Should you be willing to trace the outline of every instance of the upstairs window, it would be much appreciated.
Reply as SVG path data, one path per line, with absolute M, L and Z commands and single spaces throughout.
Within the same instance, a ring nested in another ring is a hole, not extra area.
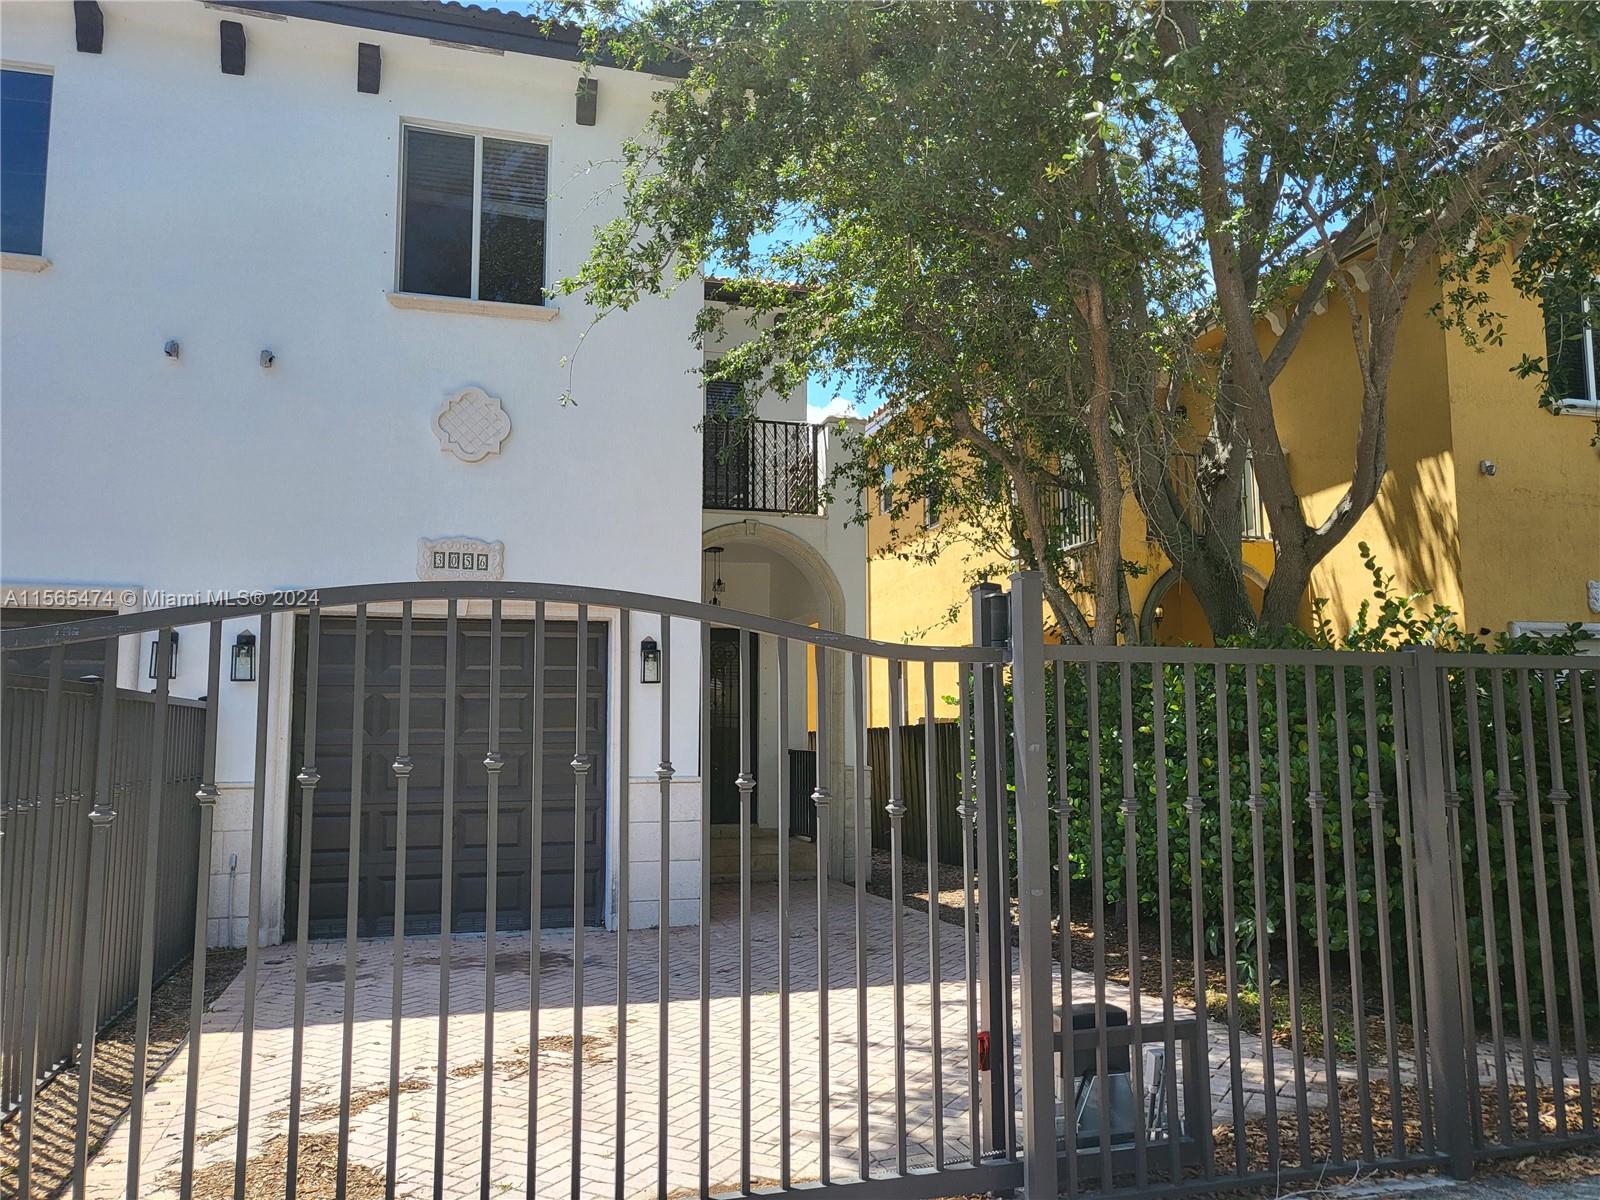
M 889 514 L 893 507 L 893 477 L 894 473 L 892 464 L 885 463 L 882 468 L 882 477 L 878 494 L 880 514 Z
M 724 379 L 707 379 L 705 385 L 705 395 L 706 417 L 719 421 L 732 421 L 743 415 L 743 389 L 739 383 Z M 707 363 L 707 372 L 715 371 L 716 363 Z
M 5 69 L 0 71 L 0 249 L 7 253 L 41 255 L 48 148 L 48 136 L 53 77 L 45 72 Z
M 1586 296 L 1562 303 L 1553 297 L 1547 297 L 1544 311 L 1549 389 L 1559 407 L 1567 409 L 1600 409 L 1600 394 L 1597 389 L 1596 330 L 1596 296 Z
M 400 291 L 528 305 L 542 304 L 545 256 L 548 147 L 540 143 L 406 126 L 403 132 Z

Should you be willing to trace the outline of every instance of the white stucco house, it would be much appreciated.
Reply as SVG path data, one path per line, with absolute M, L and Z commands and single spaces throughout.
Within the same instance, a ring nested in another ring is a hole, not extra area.
M 575 36 L 510 14 L 427 0 L 232 3 L 38 0 L 0 9 L 5 114 L 5 244 L 0 286 L 0 569 L 8 625 L 146 608 L 212 595 L 451 577 L 569 583 L 699 600 L 856 634 L 866 633 L 865 542 L 852 497 L 825 497 L 815 484 L 841 449 L 842 428 L 807 425 L 804 393 L 760 396 L 755 428 L 732 448 L 698 369 L 722 350 L 690 338 L 701 305 L 728 301 L 723 283 L 703 280 L 604 319 L 550 287 L 584 261 L 594 227 L 619 211 L 618 144 L 639 132 L 670 75 L 579 65 Z M 626 672 L 614 613 L 589 615 L 590 747 L 599 765 L 582 831 L 595 847 L 592 920 L 616 921 L 611 853 L 620 788 L 631 789 L 632 924 L 657 923 L 659 856 L 671 860 L 671 920 L 696 919 L 702 813 L 721 823 L 733 779 L 714 728 L 702 763 L 698 626 L 675 624 L 672 681 L 673 823 L 663 837 L 656 810 L 660 688 Z M 284 937 L 297 876 L 294 775 L 301 761 L 307 627 L 304 610 L 272 617 L 271 652 L 256 681 L 222 679 L 210 923 L 213 944 L 240 943 L 249 869 L 258 695 L 267 678 L 261 940 Z M 811 677 L 795 654 L 788 729 L 778 729 L 770 638 L 755 653 L 757 813 L 767 839 L 788 835 L 769 782 L 808 749 Z M 345 874 L 338 768 L 324 763 L 312 862 L 312 931 L 343 929 Z M 392 777 L 369 769 L 363 795 L 362 932 L 383 933 Z M 319 737 L 348 740 L 352 621 L 322 615 Z M 575 614 L 552 606 L 547 694 L 575 696 Z M 368 686 L 382 696 L 397 613 L 378 605 L 369 616 Z M 207 688 L 204 636 L 179 636 L 172 694 L 197 697 Z M 425 929 L 430 897 L 428 833 L 414 821 L 408 914 Z M 150 691 L 153 635 L 123 639 L 120 685 Z M 383 768 L 395 733 L 381 703 L 366 715 L 367 753 Z M 462 610 L 462 660 L 470 664 L 486 633 L 487 601 Z M 526 919 L 528 881 L 501 877 L 501 925 Z M 473 847 L 459 843 L 458 928 L 470 928 Z M 834 735 L 824 770 L 840 796 L 849 792 L 848 739 Z M 545 858 L 568 862 L 575 825 L 545 822 Z M 850 711 L 846 672 L 836 672 L 824 706 L 830 726 Z M 738 643 L 712 640 L 712 671 L 739 671 Z M 626 687 L 633 735 L 621 762 L 617 724 Z M 525 638 L 528 613 L 506 604 L 506 638 Z M 430 785 L 420 755 L 412 801 L 425 809 Z M 244 619 L 224 627 L 225 648 L 257 625 Z M 571 756 L 571 742 L 545 747 L 548 769 Z M 483 759 L 468 721 L 459 754 Z M 635 615 L 632 643 L 658 631 Z M 528 837 L 514 816 L 501 841 Z

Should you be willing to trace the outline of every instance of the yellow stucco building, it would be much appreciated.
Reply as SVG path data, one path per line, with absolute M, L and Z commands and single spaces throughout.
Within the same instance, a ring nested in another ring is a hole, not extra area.
M 1600 470 L 1595 334 L 1569 348 L 1564 404 L 1554 411 L 1539 406 L 1539 382 L 1519 379 L 1512 369 L 1523 357 L 1547 354 L 1545 313 L 1538 302 L 1518 295 L 1502 267 L 1488 285 L 1492 306 L 1505 315 L 1502 343 L 1472 348 L 1429 313 L 1441 298 L 1437 280 L 1416 285 L 1403 318 L 1389 389 L 1388 469 L 1376 501 L 1342 542 L 1314 569 L 1301 620 L 1310 620 L 1312 598 L 1325 599 L 1327 616 L 1339 633 L 1347 630 L 1373 589 L 1358 546 L 1365 542 L 1402 591 L 1428 591 L 1432 601 L 1454 609 L 1463 628 L 1501 633 L 1582 622 L 1600 639 Z M 1333 296 L 1326 311 L 1311 318 L 1294 355 L 1273 387 L 1274 407 L 1293 482 L 1311 520 L 1321 520 L 1351 482 L 1360 393 L 1346 307 Z M 945 549 L 931 562 L 910 561 L 885 553 L 895 531 L 874 503 L 868 530 L 869 636 L 894 641 L 962 643 L 970 636 L 964 605 L 973 575 L 990 566 L 999 581 L 1009 568 L 986 560 L 953 530 L 944 530 Z M 1142 515 L 1130 496 L 1123 513 L 1123 558 L 1143 568 L 1127 581 L 1142 640 L 1163 644 L 1208 643 L 1210 628 L 1181 575 L 1148 537 Z M 1254 601 L 1273 568 L 1274 549 L 1248 480 L 1243 558 Z M 872 723 L 888 723 L 886 690 L 877 679 L 872 691 Z M 908 720 L 922 715 L 921 679 L 909 685 Z M 1276 340 L 1271 315 L 1258 326 L 1264 347 Z M 954 690 L 942 682 L 936 689 L 936 714 L 951 715 L 938 698 Z M 1209 416 L 1198 410 L 1190 418 L 1203 429 Z M 923 515 L 914 509 L 901 520 L 920 524 Z M 899 541 L 919 535 L 902 524 Z

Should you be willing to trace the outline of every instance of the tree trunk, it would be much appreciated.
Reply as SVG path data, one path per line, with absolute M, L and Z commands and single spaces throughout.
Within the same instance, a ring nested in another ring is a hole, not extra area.
M 1206 556 L 1185 567 L 1183 575 L 1206 617 L 1214 640 L 1246 634 L 1257 625 L 1257 616 L 1250 602 L 1241 563 L 1219 564 Z
M 1096 277 L 1089 282 L 1082 310 L 1088 326 L 1092 371 L 1089 410 L 1091 443 L 1095 470 L 1098 511 L 1094 585 L 1095 607 L 1094 643 L 1102 645 L 1117 644 L 1122 592 L 1121 512 L 1124 493 L 1121 466 L 1112 441 L 1111 416 L 1113 385 L 1110 342 L 1102 282 Z
M 1304 544 L 1298 545 L 1280 543 L 1277 547 L 1277 554 L 1272 575 L 1265 590 L 1260 623 L 1265 628 L 1288 628 L 1297 624 L 1305 595 L 1309 587 L 1311 571 L 1326 551 L 1313 555 L 1302 552 Z

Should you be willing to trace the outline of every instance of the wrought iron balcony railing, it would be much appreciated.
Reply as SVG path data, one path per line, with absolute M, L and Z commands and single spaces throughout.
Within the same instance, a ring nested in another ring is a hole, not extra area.
M 707 417 L 703 427 L 703 505 L 704 509 L 815 514 L 819 508 L 819 426 L 798 422 L 767 420 L 729 420 Z
M 1242 540 L 1267 540 L 1270 536 L 1268 520 L 1253 467 L 1253 454 L 1247 450 L 1240 490 L 1240 535 Z M 1190 523 L 1197 529 L 1203 528 L 1207 513 L 1198 502 L 1199 490 L 1197 482 L 1199 455 L 1185 453 L 1174 456 L 1171 465 L 1171 473 L 1174 484 L 1185 503 Z
M 1057 528 L 1065 550 L 1076 550 L 1094 543 L 1098 535 L 1098 519 L 1093 503 L 1087 495 L 1063 490 L 1058 495 Z M 1247 459 L 1241 484 L 1240 501 L 1240 536 L 1243 541 L 1270 539 L 1270 528 L 1253 467 Z M 1171 463 L 1171 479 L 1184 503 L 1189 522 L 1198 530 L 1208 517 L 1205 509 L 1197 503 L 1198 491 L 1196 478 L 1199 459 L 1196 455 L 1181 453 L 1173 456 Z

